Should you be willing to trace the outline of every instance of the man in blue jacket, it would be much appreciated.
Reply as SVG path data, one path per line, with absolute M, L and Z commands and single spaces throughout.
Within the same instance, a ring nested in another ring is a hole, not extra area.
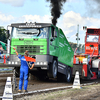
M 20 77 L 19 84 L 19 88 L 18 92 L 21 92 L 22 91 L 23 79 L 24 77 L 24 92 L 27 92 L 28 81 L 28 77 L 29 69 L 33 69 L 34 65 L 34 62 L 31 62 L 32 66 L 33 67 L 29 67 L 28 64 L 28 63 L 25 58 L 25 57 L 19 54 L 18 53 L 16 49 L 17 48 L 12 48 L 15 50 L 16 54 L 21 61 L 20 72 Z M 25 56 L 28 56 L 29 54 L 28 50 L 25 51 Z

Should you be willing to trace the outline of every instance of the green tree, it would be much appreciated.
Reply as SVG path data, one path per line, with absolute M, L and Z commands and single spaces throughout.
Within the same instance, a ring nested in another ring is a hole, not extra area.
M 79 44 L 77 51 L 77 52 L 82 53 L 86 52 L 85 51 L 85 45 L 81 44 Z M 69 42 L 70 45 L 73 50 L 74 52 L 77 47 L 77 43 Z
M 3 43 L 7 43 L 7 38 L 6 33 L 6 29 L 0 27 L 0 41 L 5 42 Z
M 77 48 L 77 44 L 72 42 L 69 42 L 70 45 L 73 50 L 73 51 Z

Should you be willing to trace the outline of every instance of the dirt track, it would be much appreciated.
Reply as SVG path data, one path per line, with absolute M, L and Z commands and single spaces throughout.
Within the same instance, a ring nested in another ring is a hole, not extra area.
M 64 90 L 60 91 L 62 90 L 59 91 L 46 93 L 31 95 L 32 96 L 25 96 L 21 99 L 22 98 L 14 98 L 14 100 L 100 100 L 100 96 L 99 98 L 100 92 L 100 85 L 95 85 L 97 86 L 91 85 L 93 86 L 86 86 L 81 88 L 83 89 L 76 89 Z M 29 80 L 28 91 L 32 91 L 44 89 L 56 87 L 67 86 L 74 84 L 72 83 L 74 82 L 70 83 L 62 82 L 57 82 L 57 80 L 51 80 L 53 79 L 47 80 L 40 80 L 32 79 L 34 80 Z M 6 80 L 6 78 L 4 79 L 5 76 L 4 75 L 2 76 L 3 78 L 1 81 L 3 82 L 0 82 L 0 91 L 3 92 Z M 100 78 L 99 80 L 95 80 L 89 81 L 81 80 L 81 84 L 84 83 L 88 83 L 98 81 L 100 84 Z M 17 78 L 17 85 L 19 82 L 19 78 Z M 17 93 L 17 91 L 12 92 L 15 93 Z M 11 76 L 10 73 L 9 75 Z
M 38 94 L 40 95 L 36 94 L 31 96 L 26 97 L 28 96 L 26 96 L 22 98 L 14 98 L 14 100 L 100 100 L 100 84 L 96 85 L 86 86 L 82 87 L 82 89 L 72 89 L 59 91 L 46 93 Z

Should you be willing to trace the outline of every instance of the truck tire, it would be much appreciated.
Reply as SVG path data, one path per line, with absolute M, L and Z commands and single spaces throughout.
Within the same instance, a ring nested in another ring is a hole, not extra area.
M 48 73 L 47 73 L 49 78 L 56 78 L 57 77 L 58 67 L 58 63 L 56 59 L 54 59 L 52 63 L 49 64 L 49 68 Z
M 19 77 L 20 75 L 20 67 L 16 67 L 15 69 L 15 73 L 16 77 Z
M 98 69 L 97 76 L 99 80 L 100 78 L 100 61 L 98 65 Z
M 92 71 L 91 71 L 89 66 L 88 65 L 87 72 L 87 78 L 85 79 L 91 80 L 92 75 Z
M 98 69 L 98 79 L 100 79 L 100 71 Z
M 71 82 L 72 76 L 72 72 L 71 67 L 68 67 L 67 65 L 66 70 L 66 75 L 64 75 L 64 81 L 69 82 Z

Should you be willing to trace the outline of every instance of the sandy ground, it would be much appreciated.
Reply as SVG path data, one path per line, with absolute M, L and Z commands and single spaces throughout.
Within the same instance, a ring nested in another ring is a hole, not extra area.
M 40 94 L 36 94 L 29 96 L 25 96 L 22 98 L 14 98 L 14 100 L 100 100 L 100 84 L 95 85 L 85 86 L 84 86 L 80 89 L 69 89 L 63 90 L 52 92 L 44 93 Z

